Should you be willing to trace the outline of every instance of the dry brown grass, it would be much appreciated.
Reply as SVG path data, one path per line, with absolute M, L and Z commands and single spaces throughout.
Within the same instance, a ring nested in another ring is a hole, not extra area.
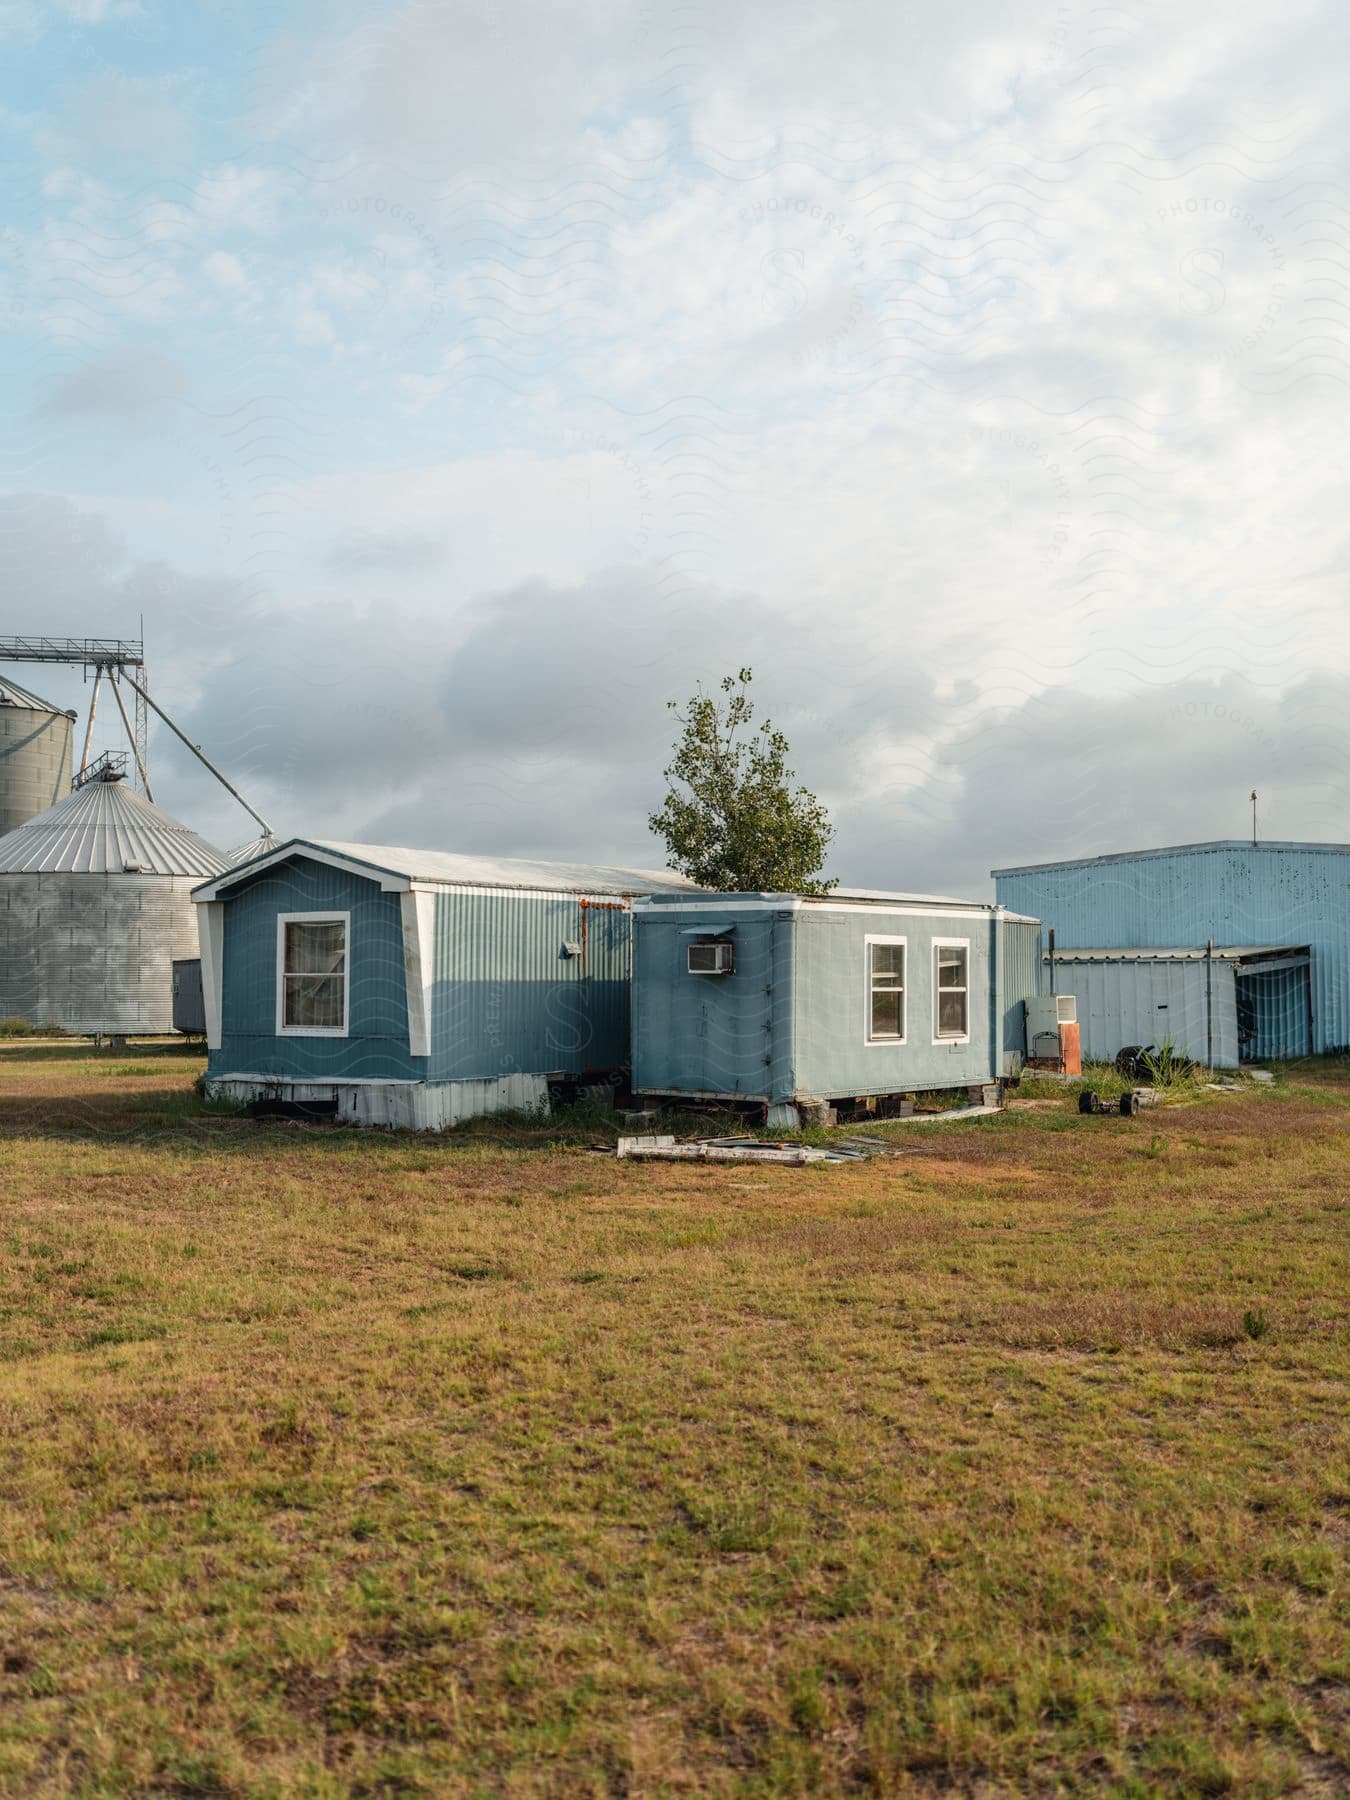
M 122 1058 L 4 1046 L 0 1062 L 0 1791 L 17 1795 L 1342 1793 L 1350 1783 L 1345 1696 L 1345 1208 L 1350 1082 L 1334 1071 L 1129 1122 L 1028 1107 L 985 1125 L 927 1127 L 915 1154 L 842 1169 L 640 1167 L 483 1129 L 443 1144 L 252 1124 L 203 1113 L 189 1095 L 196 1061 L 138 1049 Z

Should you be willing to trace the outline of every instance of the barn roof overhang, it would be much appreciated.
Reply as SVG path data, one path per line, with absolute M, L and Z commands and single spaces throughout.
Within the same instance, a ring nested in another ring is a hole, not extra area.
M 1236 964 L 1241 968 L 1263 969 L 1268 972 L 1281 968 L 1303 965 L 1310 961 L 1310 947 L 1304 945 L 1213 946 L 1212 954 L 1204 945 L 1169 947 L 1073 947 L 1043 952 L 1042 961 L 1056 965 L 1094 963 L 1203 962 L 1210 960 Z
M 1263 840 L 1255 845 L 1248 839 L 1208 841 L 1100 854 L 1086 857 L 1056 859 L 1033 864 L 999 867 L 990 871 L 992 878 L 1026 875 L 1052 874 L 1058 871 L 1133 862 L 1155 858 L 1212 854 L 1221 852 L 1350 854 L 1350 843 L 1285 840 Z

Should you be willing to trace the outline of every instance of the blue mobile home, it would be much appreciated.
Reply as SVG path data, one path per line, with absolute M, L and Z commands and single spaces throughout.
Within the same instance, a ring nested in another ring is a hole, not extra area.
M 208 1042 L 207 1089 L 212 1096 L 303 1103 L 363 1123 L 441 1129 L 469 1116 L 508 1107 L 547 1105 L 549 1080 L 577 1080 L 628 1062 L 632 903 L 639 895 L 697 893 L 695 886 L 674 874 L 466 856 L 294 838 L 195 888 Z
M 914 895 L 838 890 L 823 896 L 712 893 L 651 897 L 634 907 L 633 1087 L 646 1095 L 762 1102 L 771 1108 L 980 1085 L 1016 1072 L 1024 1054 L 1024 1001 L 1037 993 L 1040 979 L 1040 925 L 990 905 Z
M 1154 980 L 1146 965 L 1160 956 L 1199 958 L 1211 941 L 1233 973 L 1241 1061 L 1322 1052 L 1350 1045 L 1350 844 L 1225 840 L 993 870 L 999 902 L 1037 914 L 1054 933 L 1057 951 L 1140 951 L 1132 970 L 1123 969 L 1122 1006 L 1136 1007 L 1138 987 Z M 1120 1030 L 1139 1029 L 1120 1012 Z M 1065 989 L 1057 963 L 1057 987 Z

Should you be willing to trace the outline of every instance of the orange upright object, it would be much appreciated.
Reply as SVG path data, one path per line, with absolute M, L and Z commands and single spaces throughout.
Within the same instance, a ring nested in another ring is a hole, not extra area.
M 1061 1065 L 1063 1073 L 1067 1075 L 1080 1075 L 1082 1071 L 1080 1029 L 1079 1023 L 1061 1022 L 1058 1027 Z

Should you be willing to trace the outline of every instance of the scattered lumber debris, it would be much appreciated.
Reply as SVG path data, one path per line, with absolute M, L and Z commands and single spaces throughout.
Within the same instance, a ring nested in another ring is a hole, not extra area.
M 894 1145 L 881 1138 L 849 1135 L 826 1147 L 786 1140 L 771 1141 L 752 1137 L 678 1138 L 668 1133 L 618 1138 L 616 1157 L 630 1159 L 722 1162 L 729 1161 L 776 1163 L 792 1166 L 820 1163 L 847 1163 L 907 1153 L 907 1147 Z
M 958 1121 L 999 1115 L 1004 1109 L 1001 1104 L 983 1103 L 930 1112 L 919 1112 L 903 1115 L 896 1122 L 908 1125 Z

